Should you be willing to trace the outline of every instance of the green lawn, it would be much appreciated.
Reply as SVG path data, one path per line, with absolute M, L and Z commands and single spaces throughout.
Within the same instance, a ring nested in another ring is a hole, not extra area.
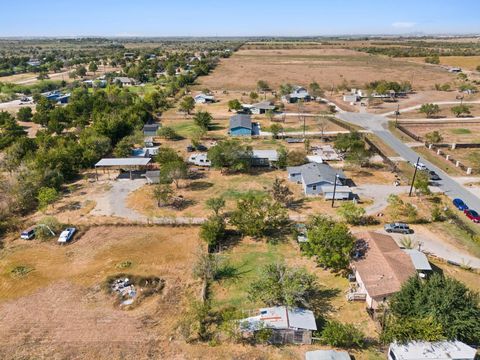
M 456 129 L 450 129 L 451 133 L 458 135 L 469 134 L 471 134 L 471 130 L 469 129 L 462 128 L 458 128 Z

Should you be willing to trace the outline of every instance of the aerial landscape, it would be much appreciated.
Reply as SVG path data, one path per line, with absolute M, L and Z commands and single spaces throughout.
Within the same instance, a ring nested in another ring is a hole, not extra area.
M 480 354 L 480 14 L 480 3 L 472 0 L 412 1 L 393 4 L 384 2 L 270 1 L 155 2 L 150 0 L 60 3 L 27 1 L 3 4 L 0 26 L 0 359 L 148 359 L 479 360 Z

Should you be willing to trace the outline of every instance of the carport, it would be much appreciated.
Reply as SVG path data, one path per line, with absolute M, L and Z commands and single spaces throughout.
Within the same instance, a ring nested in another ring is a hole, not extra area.
M 107 170 L 108 174 L 110 169 L 119 170 L 125 170 L 129 172 L 129 178 L 132 179 L 132 171 L 141 170 L 145 170 L 147 166 L 151 160 L 150 158 L 104 158 L 95 164 L 95 168 L 96 178 L 98 182 L 98 174 L 97 169 L 102 168 L 103 170 Z

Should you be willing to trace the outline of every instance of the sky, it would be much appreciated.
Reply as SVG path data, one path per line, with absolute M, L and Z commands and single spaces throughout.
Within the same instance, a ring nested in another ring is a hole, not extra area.
M 0 37 L 15 37 L 48 36 L 52 37 L 91 36 L 313 36 L 384 34 L 480 34 L 480 0 L 335 0 L 168 0 L 63 0 L 0 0 Z

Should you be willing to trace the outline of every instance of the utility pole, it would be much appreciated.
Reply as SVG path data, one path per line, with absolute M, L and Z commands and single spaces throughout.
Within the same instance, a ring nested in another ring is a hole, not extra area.
M 340 175 L 336 174 L 334 180 L 334 188 L 332 202 L 331 206 L 333 209 L 335 200 L 336 192 L 337 181 L 339 177 L 339 176 Z
M 415 169 L 411 185 L 409 193 L 409 197 L 413 196 L 412 195 L 412 194 L 414 183 L 416 176 L 418 168 L 419 160 L 420 162 L 420 157 L 418 157 L 415 167 Z
M 399 127 L 398 126 L 398 117 L 400 113 L 399 110 L 399 104 L 397 104 L 397 111 L 395 113 L 395 128 Z

